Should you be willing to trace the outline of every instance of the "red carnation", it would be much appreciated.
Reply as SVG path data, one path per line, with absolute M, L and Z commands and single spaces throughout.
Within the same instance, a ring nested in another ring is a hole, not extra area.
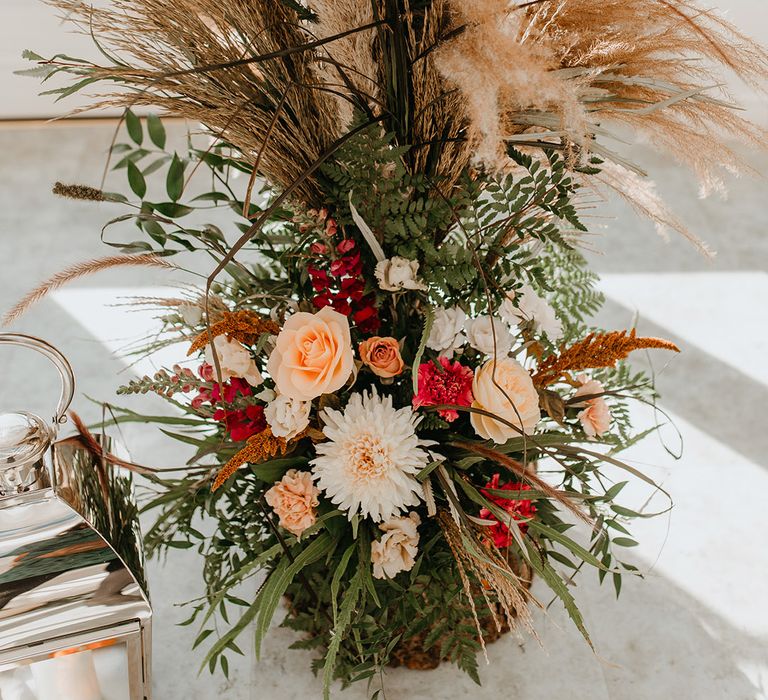
M 510 482 L 503 485 L 499 485 L 500 476 L 497 472 L 482 490 L 483 495 L 490 501 L 512 516 L 517 521 L 526 521 L 533 517 L 537 509 L 534 503 L 530 500 L 520 499 L 510 499 L 490 493 L 486 489 L 509 491 L 522 491 L 531 490 L 530 485 L 514 482 Z M 506 524 L 499 522 L 498 518 L 487 508 L 481 508 L 479 515 L 481 519 L 496 521 L 489 529 L 494 543 L 497 548 L 504 548 L 510 546 L 513 540 L 513 536 Z M 523 534 L 527 529 L 527 522 L 521 522 L 519 527 Z
M 418 393 L 414 396 L 412 402 L 415 409 L 422 406 L 443 405 L 470 406 L 473 400 L 472 390 L 473 374 L 471 369 L 462 365 L 458 362 L 453 362 L 442 356 L 438 358 L 441 367 L 436 366 L 433 362 L 421 363 L 418 372 Z M 451 409 L 438 411 L 441 417 L 450 422 L 458 418 L 458 411 Z

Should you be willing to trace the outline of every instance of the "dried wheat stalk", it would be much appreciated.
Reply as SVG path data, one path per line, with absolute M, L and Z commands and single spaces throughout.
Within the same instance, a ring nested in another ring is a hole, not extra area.
M 8 326 L 20 317 L 32 306 L 38 302 L 51 292 L 79 278 L 105 270 L 121 266 L 142 267 L 152 267 L 168 269 L 178 269 L 165 259 L 153 254 L 136 254 L 132 255 L 121 255 L 104 257 L 74 264 L 62 270 L 30 291 L 3 316 L 2 323 Z

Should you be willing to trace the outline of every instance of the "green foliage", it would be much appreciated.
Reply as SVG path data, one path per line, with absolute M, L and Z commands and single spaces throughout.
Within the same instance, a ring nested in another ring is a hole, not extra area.
M 384 384 L 362 366 L 353 386 L 356 392 L 375 386 L 399 407 L 410 405 L 418 384 L 418 364 L 436 358 L 426 345 L 435 307 L 459 305 L 471 317 L 497 311 L 510 292 L 528 282 L 551 303 L 564 327 L 564 344 L 580 339 L 589 331 L 589 319 L 604 301 L 583 256 L 571 244 L 573 231 L 583 231 L 574 203 L 579 186 L 557 151 L 546 151 L 539 159 L 511 150 L 518 167 L 503 178 L 467 172 L 448 194 L 428 175 L 408 171 L 408 148 L 373 125 L 348 142 L 317 175 L 327 196 L 322 213 L 299 204 L 275 210 L 262 228 L 251 232 L 251 222 L 276 195 L 264 188 L 245 207 L 244 178 L 236 183 L 233 173 L 252 174 L 238 153 L 220 140 L 208 149 L 170 150 L 163 122 L 157 117 L 140 118 L 129 111 L 124 115 L 128 140 L 113 147 L 114 172 L 124 171 L 133 198 L 112 196 L 131 209 L 107 225 L 133 223 L 143 237 L 105 241 L 126 252 L 141 250 L 166 255 L 203 251 L 217 263 L 230 253 L 232 241 L 248 230 L 248 264 L 233 259 L 211 291 L 229 306 L 279 314 L 288 308 L 312 309 L 314 290 L 307 269 L 314 248 L 327 251 L 329 265 L 339 259 L 339 241 L 351 238 L 362 253 L 364 294 L 376 299 L 383 334 L 402 339 L 402 355 L 410 370 Z M 244 445 L 234 443 L 209 406 L 192 409 L 176 394 L 212 385 L 162 372 L 121 386 L 120 394 L 159 393 L 185 414 L 167 418 L 118 411 L 114 422 L 156 422 L 167 435 L 194 448 L 188 472 L 177 478 L 152 477 L 147 508 L 158 517 L 146 537 L 150 553 L 164 553 L 177 548 L 194 548 L 202 555 L 205 592 L 184 624 L 198 624 L 197 645 L 208 645 L 205 664 L 226 674 L 240 634 L 253 625 L 258 649 L 282 599 L 290 611 L 283 624 L 303 634 L 294 646 L 316 652 L 315 670 L 323 676 L 326 698 L 333 682 L 371 681 L 412 640 L 452 661 L 479 683 L 476 654 L 480 646 L 470 600 L 443 532 L 424 506 L 413 509 L 421 515 L 419 554 L 413 569 L 386 581 L 372 577 L 371 543 L 383 536 L 377 525 L 356 515 L 350 519 L 322 496 L 316 523 L 299 538 L 280 527 L 265 500 L 265 492 L 290 469 L 310 471 L 314 450 L 310 440 L 299 441 L 286 456 L 242 467 L 219 491 L 211 492 L 212 475 Z M 623 573 L 638 573 L 618 555 L 634 543 L 628 522 L 643 515 L 618 502 L 625 482 L 611 483 L 602 471 L 608 462 L 651 484 L 649 479 L 613 456 L 634 442 L 627 401 L 655 401 L 652 383 L 623 362 L 616 368 L 592 373 L 604 385 L 614 418 L 610 433 L 589 442 L 581 427 L 569 384 L 550 387 L 545 397 L 558 408 L 537 433 L 496 446 L 501 454 L 526 463 L 546 459 L 557 468 L 546 480 L 589 514 L 595 526 L 580 537 L 566 517 L 567 508 L 538 483 L 524 498 L 536 504 L 535 516 L 526 529 L 517 528 L 508 556 L 526 561 L 549 588 L 588 642 L 589 636 L 571 588 L 573 575 L 584 567 L 595 569 L 601 580 L 610 575 L 618 595 Z M 422 410 L 419 437 L 435 441 L 436 459 L 417 478 L 433 492 L 436 508 L 454 513 L 467 533 L 486 541 L 476 519 L 481 507 L 504 519 L 498 499 L 515 500 L 514 491 L 486 490 L 490 478 L 504 468 L 471 448 L 488 446 L 477 440 L 466 411 L 450 424 L 433 411 Z M 382 291 L 371 273 L 377 259 L 352 217 L 350 199 L 387 257 L 400 256 L 419 262 L 418 276 L 428 290 Z M 469 582 L 480 623 L 487 622 L 497 601 L 469 571 Z M 529 325 L 515 331 L 528 343 L 551 353 L 558 349 Z M 313 429 L 323 429 L 319 411 L 324 400 L 343 405 L 348 387 L 312 405 Z M 250 394 L 216 406 L 236 410 L 265 403 Z M 486 358 L 467 347 L 459 357 L 466 366 L 477 367 Z M 229 231 L 205 219 L 209 211 L 233 221 Z M 195 528 L 200 519 L 215 523 L 213 535 L 204 535 Z M 262 343 L 250 349 L 261 370 L 265 369 Z M 185 323 L 177 313 L 167 325 L 176 336 Z M 246 595 L 256 576 L 261 578 L 257 594 Z M 365 337 L 352 325 L 353 346 Z M 337 237 L 325 228 L 331 220 Z
M 323 173 L 328 181 L 329 199 L 337 205 L 336 213 L 340 223 L 346 225 L 353 224 L 347 203 L 350 192 L 360 215 L 379 237 L 389 256 L 396 255 L 420 262 L 420 274 L 425 281 L 439 288 L 445 297 L 461 298 L 462 291 L 477 278 L 471 250 L 459 241 L 444 241 L 457 220 L 456 211 L 467 205 L 467 192 L 448 198 L 441 194 L 440 185 L 422 174 L 411 174 L 406 169 L 403 159 L 409 148 L 392 146 L 393 135 L 380 133 L 375 126 L 362 132 L 359 138 L 350 142 L 339 155 L 338 160 L 324 168 Z
M 584 337 L 588 332 L 588 322 L 602 306 L 604 302 L 604 295 L 595 288 L 600 278 L 589 267 L 583 255 L 566 243 L 547 242 L 537 258 L 537 273 L 535 279 L 539 293 L 548 298 L 563 326 L 563 334 L 562 343 L 569 344 Z

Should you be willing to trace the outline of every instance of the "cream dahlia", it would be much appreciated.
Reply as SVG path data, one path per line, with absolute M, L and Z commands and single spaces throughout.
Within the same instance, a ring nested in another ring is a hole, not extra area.
M 328 440 L 316 445 L 317 456 L 312 462 L 313 472 L 320 488 L 341 509 L 347 512 L 350 520 L 357 512 L 378 522 L 384 521 L 418 503 L 423 494 L 422 486 L 414 477 L 431 460 L 424 447 L 431 443 L 418 438 L 415 429 L 419 419 L 410 407 L 394 409 L 391 397 L 381 397 L 374 389 L 371 393 L 353 394 L 343 412 L 328 408 L 320 414 L 325 424 L 323 431 Z

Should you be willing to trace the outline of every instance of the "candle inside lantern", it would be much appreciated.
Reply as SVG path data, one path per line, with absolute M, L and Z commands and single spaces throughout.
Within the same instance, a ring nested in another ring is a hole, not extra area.
M 88 650 L 61 655 L 33 664 L 31 668 L 36 690 L 36 700 L 104 700 L 100 689 L 92 652 Z
M 126 645 L 109 640 L 103 642 L 56 652 L 47 658 L 0 673 L 0 700 L 130 700 L 130 682 L 128 676 Z

